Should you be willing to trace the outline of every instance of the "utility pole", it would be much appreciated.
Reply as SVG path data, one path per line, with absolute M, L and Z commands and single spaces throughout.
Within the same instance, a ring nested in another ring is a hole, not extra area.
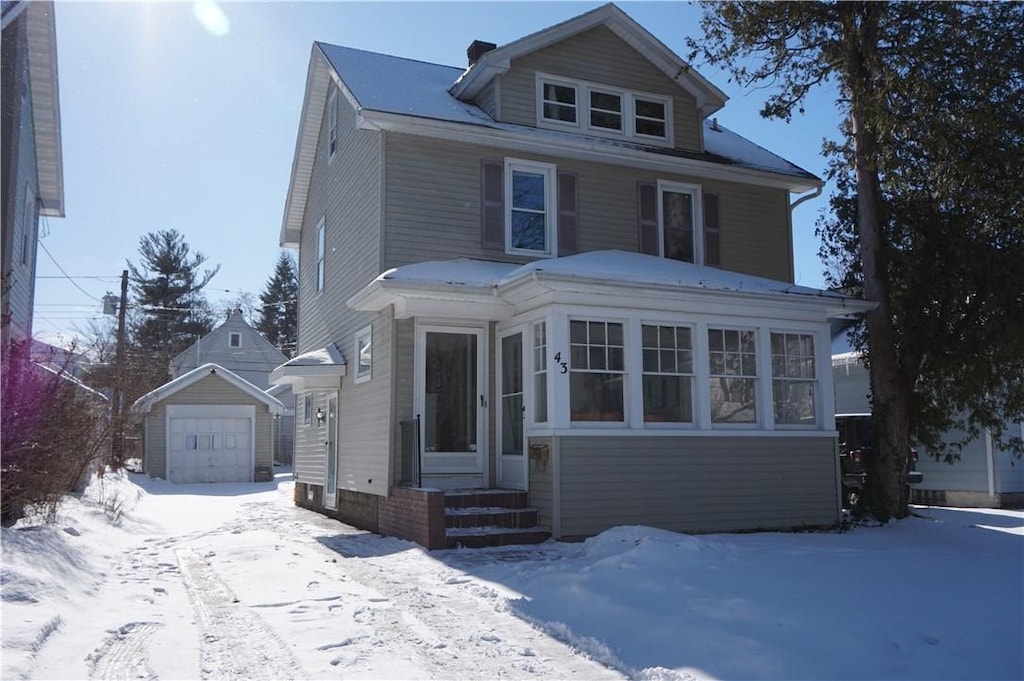
M 112 412 L 113 428 L 111 448 L 112 463 L 120 468 L 124 462 L 124 424 L 122 403 L 123 397 L 123 392 L 122 388 L 124 372 L 125 340 L 125 329 L 127 302 L 128 278 L 128 270 L 123 270 L 121 277 L 121 287 L 118 311 L 118 318 L 117 341 L 115 359 L 115 374 L 112 398 Z

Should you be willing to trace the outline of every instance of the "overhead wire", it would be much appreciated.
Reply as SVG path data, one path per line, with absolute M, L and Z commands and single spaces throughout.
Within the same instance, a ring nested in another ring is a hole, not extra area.
M 87 296 L 92 299 L 102 303 L 101 299 L 94 296 L 81 287 L 63 268 L 57 261 L 44 244 L 42 240 L 37 239 L 37 243 L 41 247 L 65 278 L 73 284 L 80 291 Z

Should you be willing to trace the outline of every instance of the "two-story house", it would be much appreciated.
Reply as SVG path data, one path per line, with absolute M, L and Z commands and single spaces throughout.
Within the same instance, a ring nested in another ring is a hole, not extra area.
M 609 4 L 500 47 L 475 40 L 468 50 L 468 68 L 453 68 L 321 43 L 312 49 L 280 244 L 299 249 L 298 355 L 271 375 L 298 392 L 295 464 L 297 502 L 359 526 L 441 547 L 466 542 L 488 531 L 460 529 L 461 506 L 531 506 L 530 521 L 556 537 L 587 536 L 619 524 L 643 524 L 689 532 L 832 525 L 840 515 L 829 347 L 830 319 L 867 309 L 861 300 L 793 284 L 791 195 L 819 189 L 821 180 L 716 123 L 727 97 L 616 6 Z M 466 493 L 466 488 L 519 490 L 518 498 Z
M 0 344 L 6 357 L 11 340 L 31 340 L 35 284 L 37 245 L 40 216 L 64 217 L 63 173 L 55 23 L 53 1 L 2 2 L 2 57 L 0 63 L 0 162 L 2 166 L 0 259 L 2 263 L 2 281 L 0 285 Z

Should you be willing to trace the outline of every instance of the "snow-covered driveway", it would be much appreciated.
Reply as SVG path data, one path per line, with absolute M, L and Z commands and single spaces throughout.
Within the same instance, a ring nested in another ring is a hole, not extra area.
M 584 543 L 427 552 L 411 543 L 364 533 L 293 505 L 288 476 L 266 484 L 186 486 L 108 475 L 83 500 L 71 499 L 54 527 L 25 522 L 3 530 L 3 679 L 574 679 L 631 678 L 649 681 L 700 679 L 1024 679 L 1024 512 L 922 508 L 916 517 L 882 527 L 857 527 L 850 532 L 688 536 L 639 527 L 615 528 Z

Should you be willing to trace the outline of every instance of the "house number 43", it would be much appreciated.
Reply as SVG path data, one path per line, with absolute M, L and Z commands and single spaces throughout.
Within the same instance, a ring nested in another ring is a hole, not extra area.
M 559 352 L 554 355 L 554 360 L 556 364 L 559 368 L 559 373 L 563 374 L 567 373 L 567 363 L 562 360 L 562 354 L 563 353 Z

